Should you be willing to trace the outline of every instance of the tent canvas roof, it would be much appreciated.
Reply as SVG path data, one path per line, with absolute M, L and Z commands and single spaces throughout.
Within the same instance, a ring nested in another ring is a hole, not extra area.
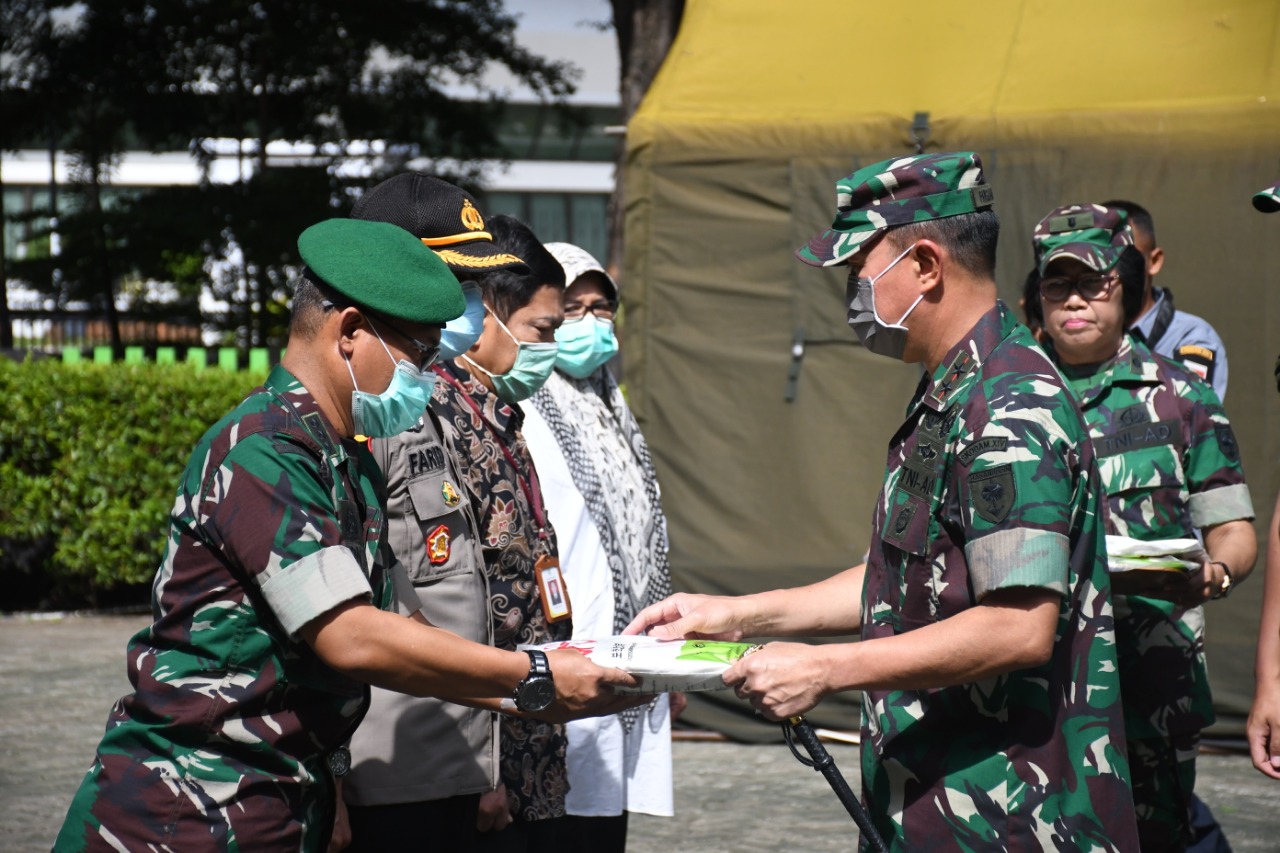
M 625 180 L 624 344 L 628 393 L 654 450 L 670 522 L 673 570 L 678 588 L 738 593 L 814 581 L 859 561 L 868 544 L 871 509 L 882 478 L 885 448 L 919 376 L 918 370 L 865 353 L 846 326 L 843 270 L 813 270 L 795 262 L 791 251 L 831 221 L 834 180 L 858 166 L 916 150 L 911 125 L 917 111 L 930 114 L 925 150 L 977 150 L 984 159 L 1002 223 L 997 279 L 1003 298 L 1014 306 L 1030 260 L 1030 228 L 1050 208 L 1065 203 L 1130 197 L 1151 209 L 1169 261 L 1156 283 L 1173 289 L 1179 307 L 1209 318 L 1232 352 L 1228 405 L 1258 512 L 1265 518 L 1280 478 L 1280 404 L 1271 372 L 1280 336 L 1280 218 L 1256 214 L 1248 197 L 1280 176 L 1280 0 L 1217 2 L 986 0 L 964 4 L 927 0 L 906 4 L 817 0 L 797 7 L 759 0 L 689 0 L 679 36 L 628 130 Z M 1256 589 L 1209 607 L 1211 669 L 1219 708 L 1236 715 L 1248 706 L 1258 601 Z M 849 708 L 838 705 L 827 725 L 851 725 Z

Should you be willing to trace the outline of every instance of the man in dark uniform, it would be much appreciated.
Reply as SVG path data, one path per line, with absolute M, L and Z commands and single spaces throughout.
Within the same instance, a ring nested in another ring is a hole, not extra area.
M 369 704 L 367 683 L 492 709 L 507 708 L 562 719 L 578 714 L 611 713 L 632 702 L 612 696 L 611 684 L 633 682 L 619 671 L 597 668 L 576 652 L 541 660 L 471 642 L 429 625 L 417 610 L 405 575 L 387 547 L 381 475 L 355 434 L 386 436 L 403 430 L 405 412 L 419 413 L 430 391 L 440 326 L 463 312 L 463 298 L 453 274 L 422 243 L 393 225 L 333 219 L 305 230 L 297 244 L 306 268 L 295 291 L 287 356 L 261 386 L 203 436 L 186 467 L 170 517 L 168 546 L 153 588 L 154 623 L 130 641 L 127 666 L 135 691 L 115 704 L 93 765 L 79 787 L 54 850 L 325 850 L 334 827 L 334 777 L 346 772 L 346 744 Z

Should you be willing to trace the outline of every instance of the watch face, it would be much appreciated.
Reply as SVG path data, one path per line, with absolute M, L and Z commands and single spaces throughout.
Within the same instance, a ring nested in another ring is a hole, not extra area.
M 555 698 L 555 689 L 553 681 L 548 677 L 530 679 L 523 683 L 520 688 L 517 703 L 519 709 L 526 712 L 538 712 L 544 710 L 551 705 Z
M 331 771 L 335 777 L 340 777 L 345 775 L 350 770 L 351 758 L 349 750 L 345 747 L 339 747 L 330 753 L 328 757 L 328 764 Z

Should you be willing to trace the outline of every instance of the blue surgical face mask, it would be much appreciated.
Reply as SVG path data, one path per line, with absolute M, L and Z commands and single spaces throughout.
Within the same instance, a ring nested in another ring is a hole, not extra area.
M 485 308 L 479 286 L 473 282 L 462 282 L 461 287 L 466 303 L 466 307 L 462 315 L 446 324 L 441 334 L 439 346 L 442 360 L 454 359 L 466 352 L 473 346 L 482 334 Z
M 618 347 L 612 320 L 601 319 L 589 312 L 579 319 L 565 322 L 555 333 L 559 348 L 555 363 L 556 368 L 575 378 L 586 378 L 616 355 Z
M 360 391 L 348 356 L 345 360 L 355 388 L 352 394 L 352 412 L 355 434 L 377 438 L 393 437 L 411 427 L 422 417 L 434 387 L 435 375 L 431 370 L 422 371 L 407 360 L 396 360 L 375 328 L 374 333 L 395 365 L 393 376 L 386 390 L 379 395 Z
M 519 340 L 486 304 L 484 308 L 492 314 L 496 323 L 517 345 L 517 356 L 512 368 L 503 374 L 494 374 L 465 355 L 462 356 L 467 362 L 492 378 L 495 393 L 506 403 L 517 403 L 530 397 L 540 389 L 554 370 L 558 348 L 558 343 L 532 343 Z

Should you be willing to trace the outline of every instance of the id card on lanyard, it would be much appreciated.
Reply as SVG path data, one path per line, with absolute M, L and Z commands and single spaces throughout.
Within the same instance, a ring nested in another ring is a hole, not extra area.
M 522 475 L 518 464 L 497 430 L 484 415 L 481 409 L 462 385 L 445 369 L 436 366 L 435 371 L 453 386 L 467 404 L 473 409 L 490 432 L 511 468 L 518 486 L 524 493 L 535 519 L 539 539 L 547 539 L 547 522 L 535 469 L 531 463 L 529 479 Z M 543 555 L 536 560 L 534 570 L 542 608 L 548 623 L 555 623 L 571 617 L 572 610 L 567 586 L 557 556 Z

